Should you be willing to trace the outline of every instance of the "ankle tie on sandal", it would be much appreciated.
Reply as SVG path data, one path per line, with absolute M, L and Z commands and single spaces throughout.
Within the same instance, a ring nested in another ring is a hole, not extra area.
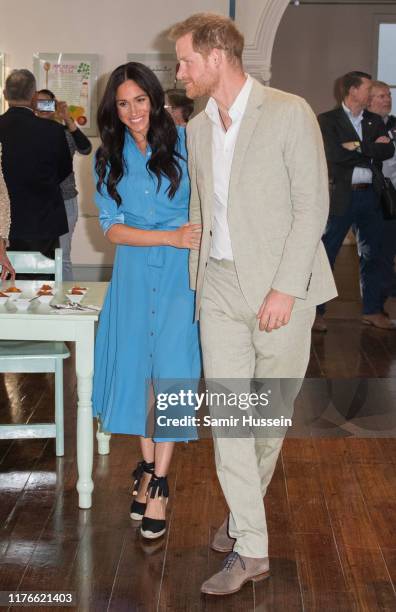
M 158 497 L 160 500 L 162 497 L 169 498 L 169 492 L 168 481 L 166 476 L 157 476 L 154 472 L 148 486 L 147 492 L 147 496 L 153 499 L 153 498 Z
M 154 474 L 154 469 L 155 465 L 153 461 L 153 463 L 148 463 L 143 460 L 137 464 L 137 468 L 133 471 L 132 476 L 134 479 L 132 495 L 137 496 L 140 484 L 142 478 L 144 473 Z

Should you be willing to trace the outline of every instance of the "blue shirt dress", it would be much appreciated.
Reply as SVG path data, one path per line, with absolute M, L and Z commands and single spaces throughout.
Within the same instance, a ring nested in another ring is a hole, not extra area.
M 135 246 L 117 245 L 112 277 L 100 317 L 95 346 L 95 365 L 93 387 L 93 414 L 100 418 L 104 431 L 147 436 L 148 385 L 152 380 L 155 394 L 187 387 L 194 390 L 201 373 L 201 360 L 197 325 L 194 321 L 194 292 L 189 288 L 188 265 L 189 250 L 165 246 Z M 119 208 L 103 186 L 101 194 L 95 192 L 101 226 L 105 232 L 115 223 L 123 223 L 134 228 L 164 230 L 176 229 L 187 222 L 190 188 L 186 162 L 185 131 L 178 127 L 179 140 L 177 149 L 185 159 L 179 160 L 182 170 L 182 181 L 173 199 L 169 199 L 166 191 L 170 181 L 163 176 L 159 192 L 157 179 L 146 167 L 150 152 L 149 146 L 144 156 L 127 130 L 125 135 L 124 154 L 125 172 L 116 189 L 123 200 Z M 166 428 L 164 432 L 155 432 L 154 439 L 196 439 L 195 427 L 182 429 Z M 193 409 L 180 408 L 179 416 L 195 413 Z

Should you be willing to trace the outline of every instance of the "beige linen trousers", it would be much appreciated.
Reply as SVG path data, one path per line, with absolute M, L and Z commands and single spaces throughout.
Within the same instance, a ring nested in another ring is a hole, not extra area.
M 212 124 L 205 112 L 200 113 L 186 126 L 191 186 L 190 222 L 203 224 L 201 249 L 190 253 L 190 285 L 196 292 L 196 317 L 200 322 L 205 376 L 207 380 L 223 378 L 248 380 L 253 376 L 261 378 L 303 378 L 308 364 L 311 328 L 316 306 L 336 296 L 336 288 L 321 238 L 328 216 L 328 176 L 321 134 L 314 113 L 303 99 L 262 85 L 254 81 L 235 147 L 230 180 L 227 212 L 234 262 L 217 262 L 209 259 L 213 222 Z M 247 436 L 236 438 L 215 437 L 215 454 L 218 477 L 230 511 L 230 535 L 236 538 L 235 552 L 251 557 L 267 557 L 268 540 L 263 498 L 275 468 L 283 437 L 278 435 L 273 437 Z M 291 319 L 288 325 L 269 333 L 259 331 L 256 314 L 265 296 L 272 288 L 296 297 Z

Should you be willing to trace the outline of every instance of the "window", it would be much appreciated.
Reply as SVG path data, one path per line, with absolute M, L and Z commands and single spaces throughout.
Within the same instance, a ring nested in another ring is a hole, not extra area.
M 392 114 L 396 114 L 396 23 L 380 23 L 379 26 L 378 52 L 377 65 L 377 79 L 388 83 L 391 90 L 393 103 L 392 110 Z

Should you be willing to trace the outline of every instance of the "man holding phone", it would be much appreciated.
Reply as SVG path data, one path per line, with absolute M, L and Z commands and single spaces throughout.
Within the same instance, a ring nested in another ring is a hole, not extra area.
M 48 89 L 43 89 L 37 92 L 36 99 L 36 114 L 40 117 L 58 122 L 63 126 L 64 132 L 69 148 L 72 160 L 76 152 L 82 155 L 89 155 L 92 150 L 92 146 L 89 140 L 78 127 L 70 113 L 68 104 L 64 101 L 58 101 L 52 91 Z M 72 171 L 70 175 L 61 183 L 61 190 L 64 201 L 68 223 L 68 232 L 60 236 L 60 247 L 62 248 L 63 260 L 63 280 L 73 280 L 73 275 L 71 257 L 71 246 L 73 233 L 78 219 L 78 202 L 77 198 L 78 194 L 74 172 Z
M 62 126 L 54 122 L 43 120 L 35 115 L 36 80 L 33 74 L 25 69 L 13 70 L 6 80 L 4 94 L 9 106 L 7 112 L 0 116 L 0 141 L 2 145 L 2 154 L 3 172 L 10 199 L 11 209 L 10 250 L 39 251 L 50 257 L 54 257 L 54 250 L 59 246 L 59 237 L 68 231 L 68 226 L 65 208 L 59 184 L 72 172 L 72 161 Z

